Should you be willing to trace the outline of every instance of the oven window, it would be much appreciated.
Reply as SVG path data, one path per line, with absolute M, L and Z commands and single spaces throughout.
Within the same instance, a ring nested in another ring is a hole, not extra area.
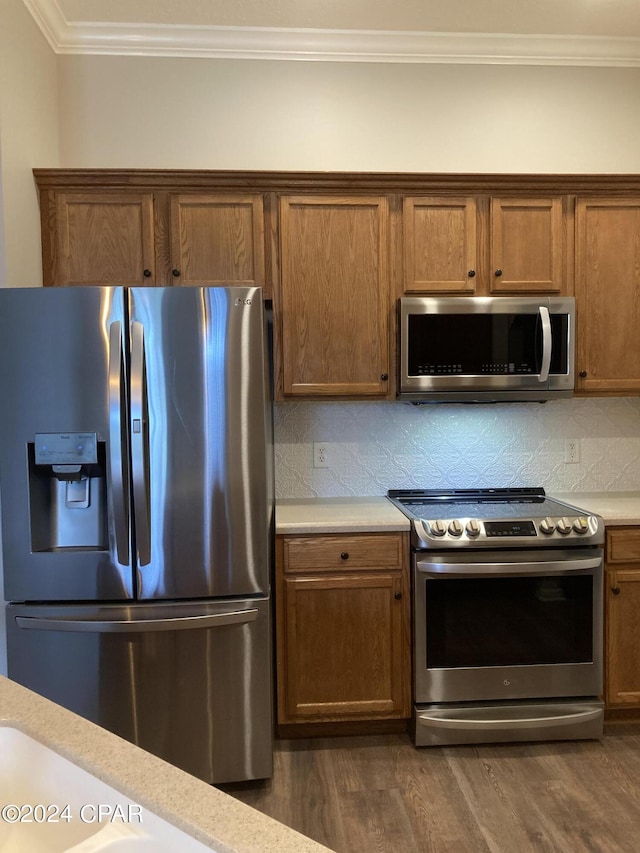
M 542 327 L 539 314 L 417 314 L 408 316 L 408 372 L 409 376 L 464 375 L 523 375 L 540 373 L 542 361 Z M 551 314 L 552 346 L 550 373 L 556 375 L 566 374 L 568 369 L 568 314 Z
M 446 668 L 576 663 L 593 661 L 593 577 L 589 575 L 518 578 L 441 579 L 426 582 L 426 652 L 427 668 Z

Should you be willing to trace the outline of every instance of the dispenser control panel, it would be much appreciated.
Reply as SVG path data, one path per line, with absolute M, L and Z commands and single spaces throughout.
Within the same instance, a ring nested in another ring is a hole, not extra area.
M 35 465 L 83 465 L 96 464 L 98 460 L 97 449 L 97 433 L 46 433 L 35 435 Z

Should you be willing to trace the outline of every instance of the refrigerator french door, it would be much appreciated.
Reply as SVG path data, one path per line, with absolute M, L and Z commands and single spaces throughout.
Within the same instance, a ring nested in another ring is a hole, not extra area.
M 0 477 L 9 677 L 212 783 L 270 776 L 272 757 L 271 642 L 270 586 L 273 524 L 272 445 L 264 309 L 259 288 L 79 288 L 0 289 Z

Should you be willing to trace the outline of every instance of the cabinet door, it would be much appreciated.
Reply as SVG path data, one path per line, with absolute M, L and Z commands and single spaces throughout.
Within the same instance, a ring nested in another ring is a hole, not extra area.
M 491 203 L 491 268 L 489 272 L 491 293 L 524 293 L 539 292 L 563 293 L 565 285 L 565 234 L 562 198 L 530 199 L 516 199 L 492 198 Z
M 265 287 L 263 197 L 259 194 L 235 195 L 215 194 L 175 194 L 171 198 L 171 271 L 174 285 L 196 286 L 233 284 Z
M 640 568 L 628 568 L 605 572 L 607 612 L 606 703 L 617 704 L 640 703 L 640 620 L 637 616 L 640 612 Z
M 155 285 L 155 264 L 153 206 L 153 195 L 149 193 L 59 193 L 56 200 L 56 222 L 53 285 Z
M 477 234 L 477 211 L 475 198 L 450 198 L 418 197 L 404 199 L 403 220 L 404 266 L 404 291 L 422 293 L 457 293 L 473 295 L 477 290 L 479 264 Z
M 576 259 L 577 356 L 576 387 L 582 391 L 634 393 L 640 392 L 640 349 L 638 345 L 640 324 L 640 199 L 580 199 L 576 206 L 576 222 L 577 236 Z
M 279 680 L 279 723 L 408 717 L 409 713 L 408 690 L 403 677 L 408 659 L 408 632 L 404 631 L 408 600 L 400 573 L 373 573 L 366 576 L 335 576 L 286 578 L 283 587 L 285 657 L 283 678 Z
M 307 395 L 386 396 L 389 384 L 389 319 L 390 311 L 388 271 L 388 205 L 385 197 L 282 197 L 280 210 L 281 244 L 280 318 L 281 326 L 282 389 L 285 396 Z
M 640 610 L 640 527 L 613 527 L 606 530 L 605 596 L 606 608 L 605 612 L 606 632 L 605 686 L 607 704 L 640 704 L 640 621 L 638 617 Z

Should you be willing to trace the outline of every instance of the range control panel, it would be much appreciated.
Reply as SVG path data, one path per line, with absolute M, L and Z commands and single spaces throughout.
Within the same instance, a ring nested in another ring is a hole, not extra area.
M 601 518 L 593 515 L 569 515 L 555 517 L 549 516 L 541 518 L 495 519 L 489 520 L 474 518 L 464 518 L 414 519 L 414 535 L 419 541 L 413 544 L 418 547 L 437 547 L 441 548 L 461 546 L 472 547 L 490 546 L 495 547 L 510 547 L 518 545 L 525 545 L 529 547 L 541 547 L 547 544 L 556 546 L 562 543 L 576 545 L 578 541 L 588 539 L 601 533 Z

